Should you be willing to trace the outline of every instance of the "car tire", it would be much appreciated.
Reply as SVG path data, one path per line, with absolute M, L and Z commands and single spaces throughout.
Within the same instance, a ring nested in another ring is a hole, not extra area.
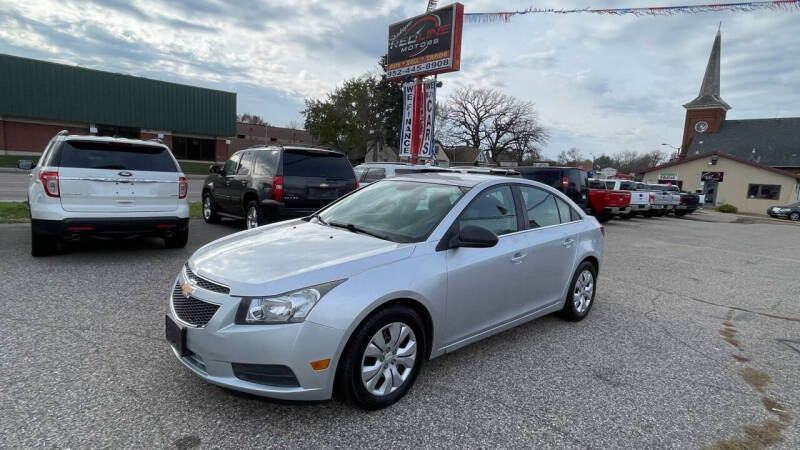
M 410 308 L 398 305 L 394 305 L 379 310 L 364 320 L 354 332 L 343 352 L 337 377 L 338 389 L 342 396 L 359 407 L 368 410 L 376 410 L 392 405 L 405 395 L 414 383 L 426 354 L 426 337 L 420 316 Z M 371 377 L 363 375 L 368 367 L 376 367 Z M 393 342 L 392 330 L 397 330 L 397 341 Z M 375 342 L 381 342 L 386 346 L 384 351 Z M 411 368 L 403 364 L 411 361 Z M 376 394 L 376 390 L 385 392 Z M 396 381 L 401 384 L 395 386 Z
M 202 210 L 203 214 L 203 218 L 205 222 L 215 224 L 220 222 L 221 218 L 217 213 L 217 208 L 211 194 L 207 192 L 203 196 Z
M 800 212 L 793 212 L 789 214 L 788 219 L 792 221 L 800 221 Z
M 676 210 L 674 213 L 676 217 L 682 217 L 686 215 L 687 213 L 686 211 L 680 210 Z
M 607 222 L 612 219 L 613 215 L 609 214 L 602 213 L 596 216 L 598 222 L 603 223 Z
M 247 205 L 245 212 L 245 225 L 246 229 L 251 229 L 265 224 L 265 220 L 262 213 L 261 208 L 257 201 L 250 201 Z
M 619 217 L 624 220 L 628 220 L 632 218 L 633 217 L 633 213 L 627 213 L 629 214 L 624 214 Z
M 173 235 L 169 237 L 164 237 L 165 248 L 182 248 L 186 246 L 188 239 L 188 229 L 180 231 Z
M 31 233 L 31 255 L 35 257 L 46 256 L 57 254 L 57 238 L 53 236 L 42 234 L 32 230 Z
M 571 321 L 579 321 L 583 319 L 587 316 L 593 305 L 596 291 L 597 272 L 594 266 L 588 261 L 584 261 L 577 268 L 570 284 L 570 288 L 565 299 L 565 304 L 559 314 L 564 318 Z

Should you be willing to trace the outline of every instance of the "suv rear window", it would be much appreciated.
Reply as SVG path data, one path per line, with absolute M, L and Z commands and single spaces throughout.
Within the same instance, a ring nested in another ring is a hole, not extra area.
M 122 143 L 113 143 L 89 141 L 65 141 L 59 151 L 59 167 L 95 169 L 130 170 L 164 172 L 176 172 L 179 170 L 166 147 L 151 145 L 141 145 Z
M 523 170 L 525 171 L 520 171 L 523 178 L 539 182 L 557 188 L 561 188 L 562 182 L 561 170 Z
M 325 151 L 285 150 L 283 157 L 283 176 L 320 177 L 346 179 L 354 179 L 354 173 L 352 167 L 347 159 L 344 155 Z

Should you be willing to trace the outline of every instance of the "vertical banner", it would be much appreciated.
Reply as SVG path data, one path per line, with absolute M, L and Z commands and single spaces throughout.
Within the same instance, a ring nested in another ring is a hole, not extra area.
M 414 116 L 413 109 L 414 87 L 415 83 L 413 82 L 403 83 L 403 111 L 402 124 L 400 134 L 400 140 L 399 157 L 411 157 L 412 130 L 412 121 Z
M 423 83 L 422 125 L 421 130 L 422 137 L 420 147 L 419 156 L 428 159 L 433 159 L 435 151 L 434 146 L 435 101 L 436 83 L 436 79 L 430 79 Z

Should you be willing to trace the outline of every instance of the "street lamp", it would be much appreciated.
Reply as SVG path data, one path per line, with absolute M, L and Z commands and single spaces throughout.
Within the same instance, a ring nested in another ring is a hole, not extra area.
M 665 143 L 660 144 L 663 146 L 667 146 L 674 149 L 678 151 L 680 151 L 680 147 L 676 147 L 666 143 Z

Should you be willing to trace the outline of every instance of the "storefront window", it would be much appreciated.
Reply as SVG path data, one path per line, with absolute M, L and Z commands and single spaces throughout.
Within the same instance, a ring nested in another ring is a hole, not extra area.
M 778 200 L 780 196 L 781 185 L 771 185 L 749 184 L 748 187 L 747 197 L 750 198 L 765 199 Z

